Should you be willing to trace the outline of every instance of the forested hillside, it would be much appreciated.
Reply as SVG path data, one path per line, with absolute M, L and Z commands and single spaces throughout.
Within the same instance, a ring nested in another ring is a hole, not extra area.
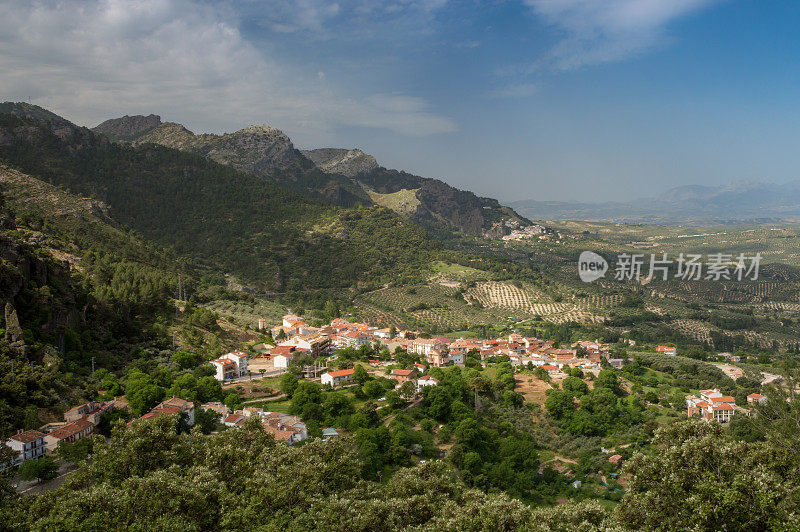
M 386 209 L 377 206 L 343 209 L 308 199 L 254 176 L 190 153 L 151 144 L 135 147 L 114 144 L 84 128 L 59 122 L 57 126 L 37 118 L 40 111 L 20 103 L 11 114 L 0 115 L 0 158 L 19 169 L 78 194 L 96 197 L 109 206 L 109 215 L 121 224 L 181 254 L 188 254 L 215 268 L 235 273 L 255 285 L 257 291 L 286 292 L 336 290 L 415 273 L 435 257 L 437 246 L 423 230 Z
M 221 135 L 206 134 L 196 135 L 180 124 L 161 122 L 159 116 L 129 116 L 108 120 L 92 129 L 112 140 L 136 146 L 156 144 L 198 154 L 261 178 L 307 197 L 346 207 L 376 203 L 398 212 L 443 237 L 454 231 L 480 236 L 503 219 L 522 220 L 511 208 L 501 206 L 495 199 L 480 197 L 471 192 L 457 189 L 440 180 L 421 177 L 397 170 L 389 170 L 378 165 L 374 158 L 358 150 L 321 149 L 301 152 L 295 149 L 290 139 L 279 130 L 266 126 L 251 126 L 233 133 Z M 409 206 L 399 206 L 394 196 L 397 192 L 414 198 Z

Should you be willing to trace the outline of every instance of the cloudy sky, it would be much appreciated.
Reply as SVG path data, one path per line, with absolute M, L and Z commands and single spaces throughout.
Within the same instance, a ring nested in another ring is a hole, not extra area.
M 392 0 L 288 1 L 102 0 L 54 1 L 0 0 L 0 100 L 30 100 L 85 126 L 125 114 L 160 114 L 162 119 L 182 123 L 196 132 L 226 132 L 259 122 L 287 131 L 298 147 L 358 147 L 375 155 L 384 166 L 403 169 L 500 199 L 599 200 L 638 198 L 680 184 L 721 184 L 741 180 L 785 181 L 800 178 L 800 105 L 800 41 L 796 38 L 800 17 L 800 2 L 724 0 L 540 0 L 504 1 Z

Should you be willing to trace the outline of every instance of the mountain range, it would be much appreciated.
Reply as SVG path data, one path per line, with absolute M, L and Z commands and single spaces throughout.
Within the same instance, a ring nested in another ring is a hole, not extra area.
M 733 223 L 747 221 L 759 222 L 774 221 L 793 221 L 800 218 L 800 180 L 781 184 L 762 182 L 740 182 L 719 186 L 690 185 L 671 188 L 654 197 L 645 197 L 626 202 L 587 203 L 527 200 L 512 202 L 509 205 L 528 218 L 549 220 L 570 219 L 575 220 L 650 223 Z
M 422 177 L 380 166 L 374 157 L 356 149 L 326 148 L 302 151 L 295 148 L 290 138 L 280 130 L 264 125 L 253 125 L 232 133 L 221 134 L 195 134 L 181 124 L 161 121 L 160 116 L 126 116 L 108 120 L 92 129 L 112 141 L 137 146 L 156 144 L 196 154 L 264 179 L 305 196 L 341 206 L 377 204 L 390 209 L 436 233 L 446 230 L 481 236 L 504 220 L 523 220 L 512 209 L 503 206 L 496 200 L 477 196 L 471 192 L 459 190 L 439 180 Z

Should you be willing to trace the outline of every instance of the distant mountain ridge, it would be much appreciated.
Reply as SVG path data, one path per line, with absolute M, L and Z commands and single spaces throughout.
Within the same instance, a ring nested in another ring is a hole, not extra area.
M 468 191 L 462 191 L 443 182 L 381 167 L 374 157 L 358 149 L 325 148 L 310 150 L 297 150 L 288 136 L 276 128 L 262 125 L 251 126 L 235 132 L 221 135 L 209 134 L 195 134 L 180 124 L 162 121 L 157 115 L 141 116 L 126 116 L 106 121 L 92 129 L 106 136 L 109 140 L 137 146 L 152 143 L 202 155 L 214 161 L 263 178 L 308 197 L 343 206 L 375 203 L 391 209 L 434 232 L 442 234 L 453 230 L 475 235 L 493 235 L 505 220 L 525 221 L 517 213 L 493 199 L 480 197 Z
M 781 184 L 762 182 L 740 182 L 717 186 L 689 185 L 671 188 L 654 197 L 647 197 L 627 202 L 590 203 L 525 200 L 509 203 L 518 211 L 529 218 L 550 220 L 569 219 L 592 221 L 623 221 L 645 223 L 690 223 L 793 220 L 800 218 L 800 180 Z

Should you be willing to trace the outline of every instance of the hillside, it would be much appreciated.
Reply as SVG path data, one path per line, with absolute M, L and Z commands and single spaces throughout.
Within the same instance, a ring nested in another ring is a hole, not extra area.
M 384 276 L 399 277 L 417 272 L 434 257 L 437 246 L 424 231 L 379 206 L 345 209 L 310 200 L 255 176 L 189 153 L 149 143 L 133 146 L 112 143 L 84 128 L 59 122 L 58 128 L 29 116 L 32 112 L 22 103 L 14 114 L 0 115 L 0 157 L 21 170 L 78 194 L 101 198 L 115 221 L 180 254 L 188 254 L 210 267 L 233 273 L 248 281 L 258 291 L 303 293 L 305 297 L 319 290 L 339 290 L 381 281 Z
M 500 205 L 496 200 L 479 197 L 470 192 L 459 190 L 441 181 L 381 167 L 373 157 L 356 148 L 352 150 L 332 148 L 300 151 L 295 149 L 291 139 L 279 130 L 268 126 L 251 126 L 235 132 L 221 135 L 207 134 L 196 135 L 180 124 L 170 122 L 162 123 L 159 116 L 129 116 L 108 120 L 93 129 L 113 141 L 138 146 L 152 143 L 201 155 L 217 162 L 257 176 L 308 197 L 347 207 L 359 204 L 378 204 L 395 211 L 429 230 L 444 236 L 451 230 L 479 236 L 490 234 L 497 236 L 497 224 L 503 220 L 523 220 L 511 209 Z M 399 204 L 394 194 L 416 198 Z

